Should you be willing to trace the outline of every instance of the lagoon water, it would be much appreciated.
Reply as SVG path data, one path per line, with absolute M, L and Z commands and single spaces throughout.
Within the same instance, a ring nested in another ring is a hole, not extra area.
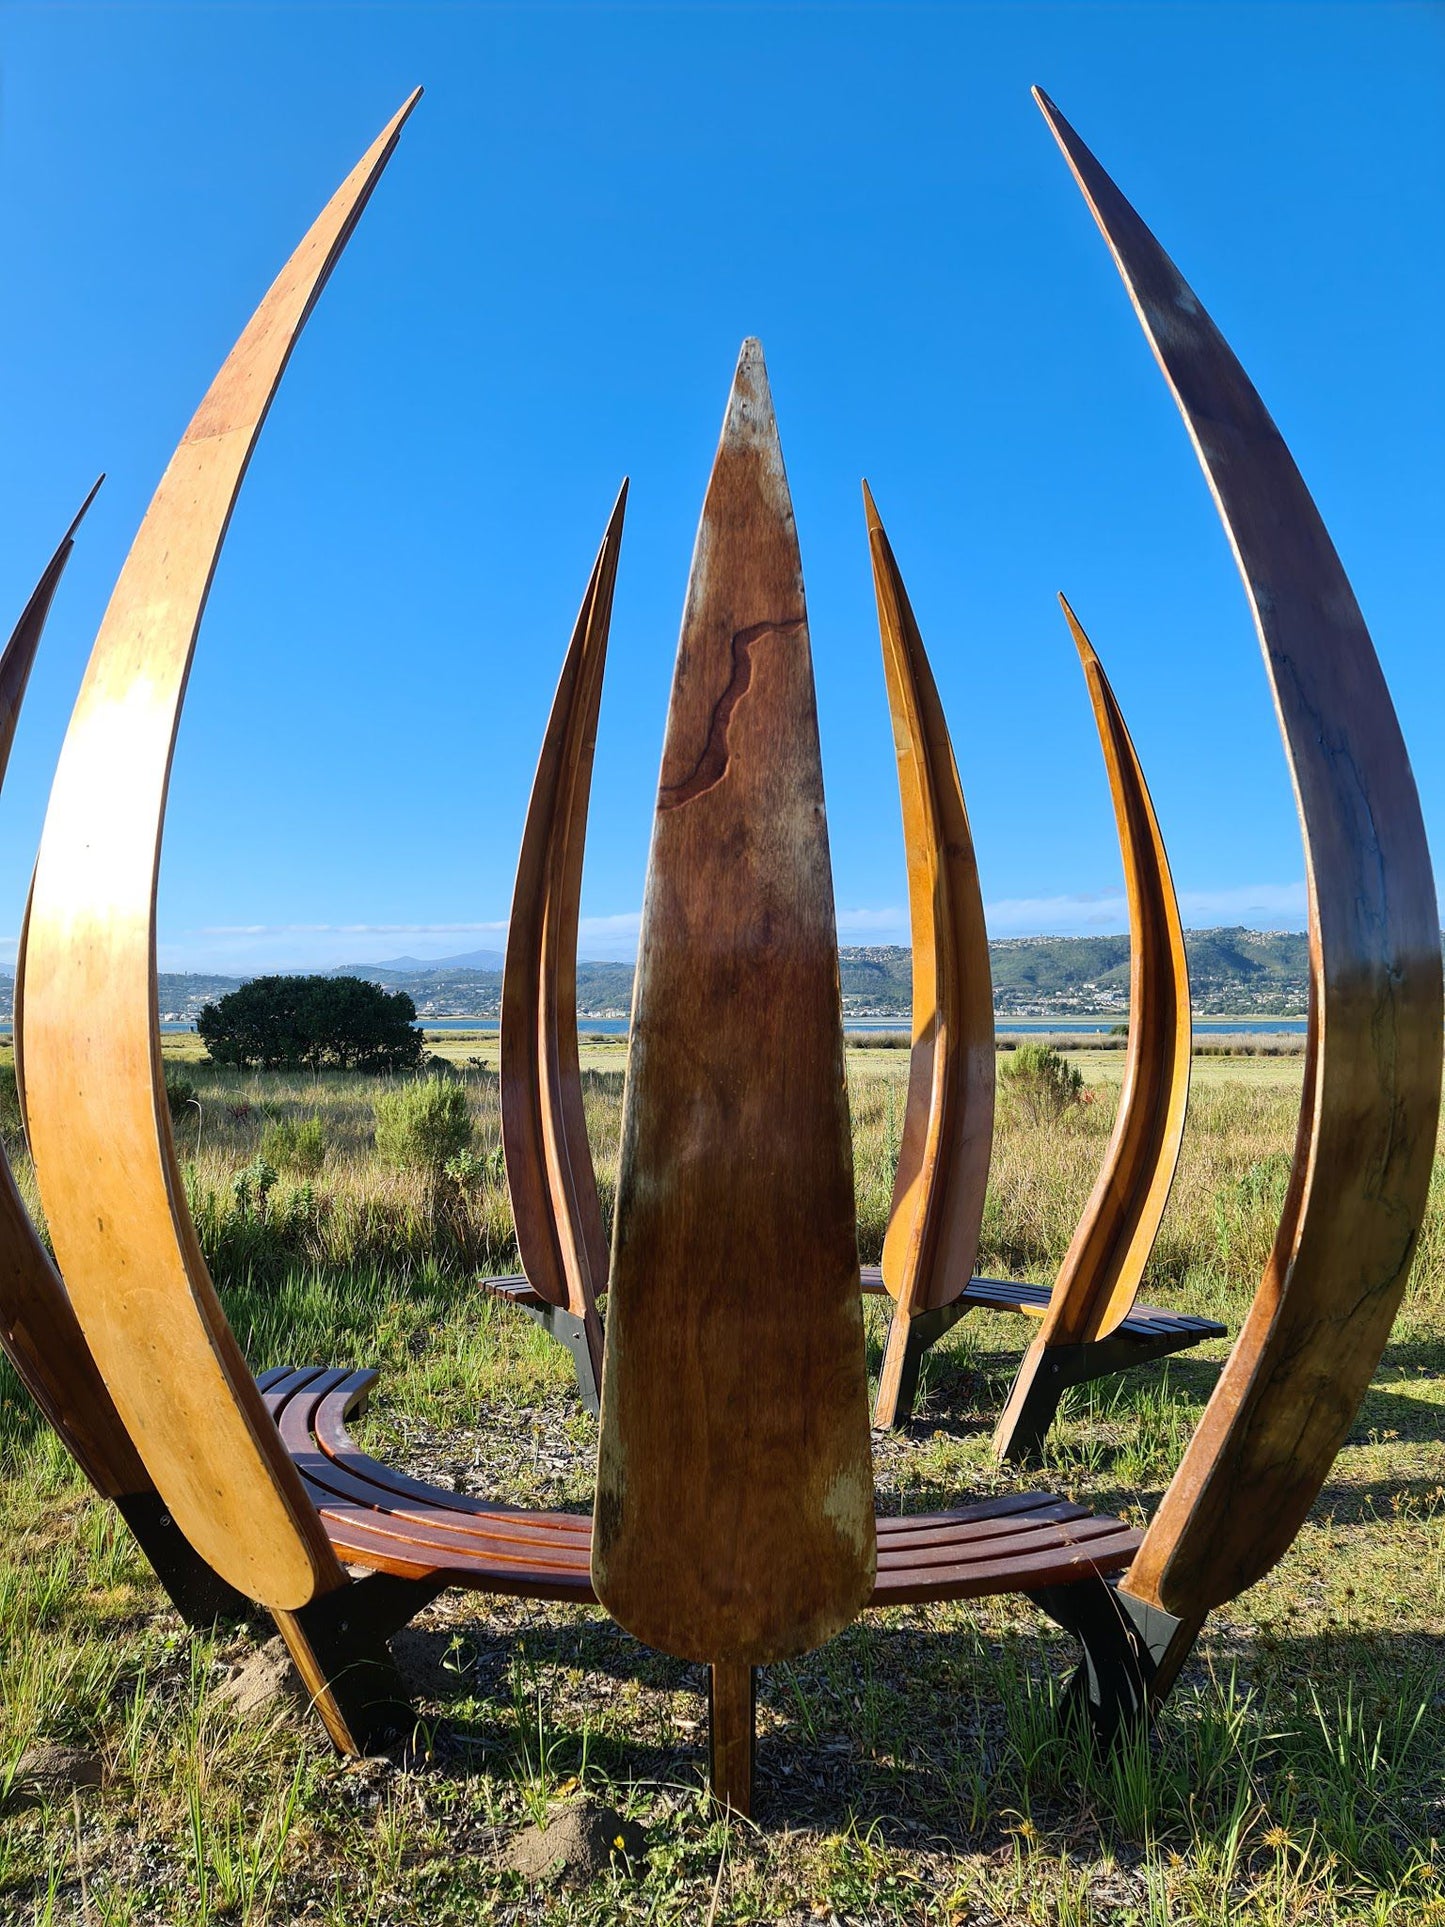
M 1103 1036 L 1110 1035 L 1121 1021 L 1117 1016 L 1088 1019 L 1000 1019 L 995 1023 L 998 1036 L 1073 1034 Z M 1302 1018 L 1266 1018 L 1234 1019 L 1204 1018 L 1194 1020 L 1193 1031 L 1196 1038 L 1217 1035 L 1305 1035 L 1308 1023 Z M 496 1033 L 498 1026 L 496 1019 L 474 1018 L 419 1019 L 423 1031 Z M 844 1018 L 847 1032 L 870 1034 L 906 1033 L 910 1027 L 907 1019 L 865 1018 Z M 579 1034 L 601 1036 L 626 1036 L 629 1021 L 621 1018 L 580 1018 L 578 1024 Z M 165 1022 L 160 1027 L 163 1033 L 185 1033 L 194 1029 L 193 1023 Z M 0 1024 L 0 1035 L 7 1034 L 11 1026 Z

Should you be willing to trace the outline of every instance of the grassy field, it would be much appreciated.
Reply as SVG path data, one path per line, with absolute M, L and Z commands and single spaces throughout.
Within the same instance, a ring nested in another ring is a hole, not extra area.
M 1292 1553 L 1268 1579 L 1214 1618 L 1151 1743 L 1103 1763 L 1057 1733 L 1052 1710 L 1072 1649 L 1022 1598 L 870 1615 L 822 1651 L 763 1676 L 757 1826 L 718 1821 L 699 1793 L 706 1724 L 700 1672 L 640 1648 L 599 1613 L 450 1594 L 421 1617 L 405 1651 L 429 1738 L 419 1758 L 339 1764 L 313 1719 L 283 1700 L 240 1715 L 225 1691 L 248 1640 L 194 1642 L 167 1610 L 115 1514 L 92 1498 L 6 1372 L 0 1382 L 0 1920 L 30 1923 L 173 1923 L 722 1922 L 1139 1923 L 1445 1922 L 1445 1185 L 1440 1186 L 1395 1337 L 1350 1441 Z M 360 1078 L 238 1077 L 181 1065 L 197 1088 L 176 1126 L 194 1215 L 233 1323 L 252 1363 L 369 1363 L 384 1374 L 362 1437 L 383 1456 L 439 1483 L 523 1503 L 588 1505 L 595 1440 L 559 1348 L 476 1292 L 475 1275 L 515 1265 L 497 1136 L 493 1042 L 448 1032 L 442 1049 L 466 1070 L 474 1148 L 445 1187 L 379 1164 L 372 1143 L 374 1085 Z M 1237 1329 L 1268 1249 L 1288 1172 L 1301 1060 L 1199 1058 L 1186 1150 L 1146 1288 L 1151 1301 L 1212 1314 Z M 1157 1501 L 1211 1388 L 1224 1345 L 1075 1394 L 1038 1482 L 1143 1522 Z M 880 1507 L 927 1510 L 1011 1485 L 988 1456 L 989 1431 L 1027 1333 L 1022 1320 L 980 1313 L 958 1326 L 927 1362 L 918 1422 L 906 1438 L 874 1441 Z M 1061 1258 L 1107 1142 L 1123 1060 L 1079 1051 L 1088 1100 L 1048 1127 L 1000 1118 L 981 1268 L 1046 1279 Z M 580 1788 L 642 1824 L 647 1860 L 576 1889 L 530 1886 L 506 1865 L 514 1837 Z M 879 1255 L 902 1116 L 904 1053 L 850 1052 L 861 1251 Z M 45 1741 L 74 1742 L 99 1758 L 104 1783 L 78 1794 L 28 1795 L 10 1783 L 23 1750 Z M 589 1045 L 588 1119 L 601 1172 L 616 1158 L 623 1048 Z M 884 1321 L 870 1309 L 871 1364 L 877 1366 Z M 23 1189 L 35 1196 L 22 1148 L 9 1143 Z

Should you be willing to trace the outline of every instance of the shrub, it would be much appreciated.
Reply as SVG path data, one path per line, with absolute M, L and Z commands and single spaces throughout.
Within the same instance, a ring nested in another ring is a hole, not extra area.
M 1080 1100 L 1083 1089 L 1083 1075 L 1055 1049 L 1047 1044 L 1023 1043 L 998 1069 L 1004 1090 L 1023 1117 L 1035 1125 L 1055 1121 Z
M 270 1193 L 277 1182 L 278 1172 L 264 1157 L 259 1156 L 234 1176 L 232 1183 L 232 1192 L 238 1212 L 243 1216 L 254 1213 L 264 1219 Z
M 473 1126 L 465 1085 L 458 1080 L 430 1077 L 403 1083 L 379 1094 L 375 1102 L 375 1139 L 378 1156 L 399 1168 L 419 1172 L 439 1184 L 448 1164 L 470 1148 Z
M 302 1120 L 281 1119 L 268 1124 L 263 1132 L 260 1145 L 260 1156 L 278 1168 L 295 1170 L 305 1176 L 315 1176 L 324 1166 L 327 1148 L 325 1128 L 319 1116 L 314 1115 Z

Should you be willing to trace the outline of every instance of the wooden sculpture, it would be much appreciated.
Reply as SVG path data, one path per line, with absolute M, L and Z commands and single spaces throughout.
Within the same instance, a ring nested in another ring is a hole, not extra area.
M 245 1613 L 248 1605 L 195 1554 L 166 1510 L 96 1368 L 59 1275 L 34 1226 L 17 1189 L 7 1156 L 0 1146 L 0 1345 L 32 1398 L 98 1492 L 116 1504 L 176 1608 L 196 1627 Z M 54 596 L 73 548 L 76 532 L 101 483 L 96 482 L 64 535 L 27 604 L 0 659 L 0 783 L 4 777 L 27 684 Z
M 797 538 L 760 348 L 744 343 L 698 532 L 674 676 L 644 905 L 620 1156 L 592 1555 L 594 1587 L 609 1612 L 650 1646 L 712 1665 L 715 1750 L 731 1751 L 751 1669 L 819 1646 L 858 1614 L 874 1590 L 875 1537 L 865 1358 L 833 900 L 808 632 Z
M 1442 993 L 1435 901 L 1417 798 L 1387 690 L 1337 558 L 1272 423 L 1194 297 L 1071 130 L 1043 103 L 1113 249 L 1209 471 L 1255 607 L 1299 796 L 1311 885 L 1312 1018 L 1299 1146 L 1274 1258 L 1212 1402 L 1146 1536 L 1047 1494 L 1005 1493 L 945 1515 L 874 1518 L 831 891 L 807 629 L 797 545 L 760 351 L 745 344 L 707 497 L 679 644 L 649 873 L 618 1195 L 594 1517 L 497 1507 L 418 1483 L 356 1450 L 345 1429 L 374 1374 L 310 1366 L 251 1378 L 207 1274 L 187 1208 L 164 1101 L 155 977 L 155 884 L 170 759 L 200 614 L 242 473 L 295 338 L 395 143 L 409 101 L 322 213 L 225 363 L 157 490 L 107 610 L 60 759 L 36 875 L 21 1002 L 27 1108 L 42 1194 L 79 1329 L 157 1495 L 209 1569 L 272 1611 L 336 1746 L 355 1752 L 410 1718 L 384 1639 L 445 1586 L 607 1605 L 642 1637 L 711 1666 L 714 1791 L 743 1811 L 751 1800 L 754 1668 L 826 1639 L 862 1608 L 1022 1591 L 1080 1637 L 1086 1658 L 1072 1695 L 1106 1736 L 1166 1692 L 1208 1611 L 1264 1573 L 1290 1543 L 1357 1411 L 1403 1289 L 1424 1205 L 1439 1101 Z M 559 700 L 534 862 L 546 969 L 519 998 L 521 1034 L 566 1040 L 565 960 L 600 649 L 620 521 L 615 511 Z M 576 1120 L 540 1089 L 512 1142 L 555 1214 Z M 1109 1225 L 1079 1330 L 1103 1331 L 1119 1310 L 1152 1203 Z M 55 1323 L 30 1335 L 51 1372 L 68 1333 Z M 92 1427 L 113 1408 L 76 1378 Z
M 991 1144 L 995 1045 L 986 932 L 976 863 L 946 720 L 896 561 L 865 483 L 865 500 L 905 827 L 914 960 L 913 1043 L 903 1139 L 883 1266 L 862 1268 L 863 1291 L 895 1300 L 874 1416 L 878 1426 L 899 1427 L 911 1417 L 924 1352 L 969 1311 L 982 1308 L 1050 1318 L 1048 1287 L 974 1276 Z M 606 1285 L 595 1177 L 582 1123 L 575 1003 L 575 949 L 588 786 L 606 643 L 607 565 L 604 551 L 574 632 L 547 733 L 523 838 L 504 977 L 501 1079 L 503 1126 L 523 1274 L 484 1280 L 491 1293 L 528 1314 L 571 1350 L 583 1404 L 598 1410 L 602 1329 L 595 1300 Z M 1182 1129 L 1189 1046 L 1189 1005 L 1182 950 L 1159 936 L 1179 925 L 1163 849 L 1122 718 L 1111 695 L 1095 702 L 1113 792 L 1130 892 L 1135 979 L 1126 1074 L 1118 1127 L 1078 1240 L 1082 1255 L 1061 1274 L 1070 1313 L 1029 1351 L 998 1443 L 1001 1455 L 1022 1459 L 1037 1450 L 1065 1388 L 1226 1334 L 1215 1321 L 1124 1303 L 1118 1316 L 1087 1340 L 1066 1338 L 1119 1252 L 1093 1221 L 1149 1227 L 1126 1244 L 1136 1286 L 1167 1194 Z M 1103 677 L 1091 650 L 1085 671 Z
M 577 937 L 588 800 L 611 610 L 627 491 L 624 481 L 590 579 L 558 685 L 525 824 L 507 940 L 501 1013 L 500 1070 L 502 1141 L 523 1280 L 489 1281 L 495 1286 L 523 1285 L 520 1303 L 572 1349 L 585 1404 L 596 1412 L 604 1338 L 596 1301 L 607 1285 L 608 1254 L 595 1172 L 588 1143 L 579 1074 L 576 1001 Z
M 1247 376 L 1170 259 L 1057 109 L 1038 89 L 1034 93 L 1104 237 L 1198 453 L 1239 565 L 1263 648 L 1299 806 L 1309 886 L 1311 989 L 1303 1100 L 1292 1174 L 1274 1249 L 1249 1316 L 1194 1436 L 1118 1592 L 1155 1698 L 1168 1689 L 1207 1614 L 1258 1580 L 1288 1550 L 1357 1415 L 1404 1291 L 1424 1209 L 1438 1125 L 1442 1038 L 1441 934 L 1425 832 L 1407 752 L 1373 646 L 1342 566 L 1289 452 Z M 1095 1713 L 1106 1723 L 1134 1706 L 1129 1688 Z
M 912 936 L 912 1045 L 905 1119 L 880 1276 L 895 1304 L 880 1375 L 875 1422 L 890 1427 L 911 1411 L 923 1349 L 951 1324 L 974 1275 L 992 1147 L 995 1064 L 994 1022 L 988 944 L 977 864 L 948 728 L 913 611 L 867 483 L 864 498 L 904 826 Z
M 1182 927 L 1162 836 L 1132 741 L 1102 665 L 1064 597 L 1059 597 L 1084 668 L 1108 771 L 1125 871 L 1131 938 L 1130 1012 L 1124 1077 L 1115 1127 L 1096 1183 L 1056 1280 L 1038 1334 L 1026 1353 L 994 1436 L 999 1457 L 1019 1460 L 1037 1453 L 1066 1387 L 1225 1333 L 1209 1320 L 1135 1309 L 1135 1298 L 1162 1219 L 1183 1138 L 1192 1045 L 1189 985 Z M 1127 1319 L 1153 1331 L 1116 1337 Z
M 338 1744 L 355 1745 L 365 1714 L 364 1657 L 385 1673 L 384 1651 L 347 1653 L 355 1665 L 338 1665 L 323 1602 L 348 1586 L 345 1574 L 235 1344 L 210 1282 L 186 1205 L 165 1099 L 155 984 L 155 887 L 171 753 L 196 633 L 232 506 L 263 419 L 295 340 L 394 146 L 414 95 L 356 167 L 277 279 L 189 426 L 151 503 L 105 614 L 57 768 L 35 877 L 23 975 L 27 1116 L 43 1202 L 73 1307 L 121 1418 L 170 1513 L 195 1551 L 235 1590 L 270 1607 Z
M 864 1289 L 894 1299 L 874 1423 L 895 1428 L 911 1418 L 924 1352 L 968 1312 L 984 1307 L 1041 1317 L 1043 1327 L 1026 1354 L 994 1440 L 1000 1457 L 1022 1459 L 1037 1453 L 1065 1389 L 1225 1334 L 1212 1320 L 1135 1306 L 1134 1297 L 1162 1215 L 1182 1138 L 1191 1040 L 1187 973 L 1177 907 L 1164 848 L 1131 740 L 1097 657 L 1064 602 L 1088 681 L 1112 792 L 1128 890 L 1132 961 L 1128 1051 L 1117 1123 L 1099 1177 L 1054 1289 L 973 1275 L 987 1183 L 993 1106 L 994 1029 L 986 935 L 977 868 L 947 726 L 896 559 L 865 488 L 880 626 L 897 749 L 912 923 L 914 1041 L 900 1161 L 881 1268 L 864 1268 Z

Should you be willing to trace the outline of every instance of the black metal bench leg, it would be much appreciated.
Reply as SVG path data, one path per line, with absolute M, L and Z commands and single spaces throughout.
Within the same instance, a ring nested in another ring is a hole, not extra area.
M 600 1411 L 600 1386 L 604 1327 L 594 1307 L 584 1319 L 564 1308 L 547 1303 L 537 1304 L 522 1303 L 518 1307 L 571 1352 L 581 1400 L 585 1409 L 596 1417 Z
M 1136 1337 L 1119 1333 L 1090 1343 L 1045 1345 L 1038 1338 L 1027 1349 L 995 1431 L 993 1443 L 996 1458 L 1018 1465 L 1038 1458 L 1064 1392 L 1071 1387 L 1125 1371 L 1200 1344 L 1209 1333 L 1169 1332 L 1152 1337 Z
M 709 1773 L 712 1796 L 718 1805 L 746 1818 L 751 1816 L 754 1778 L 757 1670 L 743 1663 L 727 1662 L 709 1666 Z
M 873 1423 L 879 1429 L 900 1429 L 911 1420 L 923 1358 L 927 1350 L 973 1308 L 962 1296 L 944 1307 L 907 1316 L 894 1307 L 883 1359 Z
M 1171 1687 L 1201 1628 L 1202 1618 L 1185 1621 L 1130 1596 L 1098 1576 L 1072 1585 L 1039 1589 L 1028 1594 L 1042 1610 L 1081 1642 L 1084 1658 L 1066 1687 L 1060 1712 L 1066 1725 L 1081 1719 L 1104 1752 L 1142 1730 Z
M 444 1589 L 442 1580 L 414 1580 L 376 1573 L 319 1596 L 295 1612 L 276 1611 L 273 1615 L 303 1682 L 338 1751 L 351 1756 L 375 1752 L 410 1738 L 416 1723 L 415 1710 L 385 1642 Z
M 196 1552 L 176 1525 L 158 1492 L 120 1495 L 114 1502 L 145 1554 L 169 1600 L 190 1627 L 207 1632 L 219 1622 L 238 1622 L 262 1618 L 262 1610 L 222 1579 Z

